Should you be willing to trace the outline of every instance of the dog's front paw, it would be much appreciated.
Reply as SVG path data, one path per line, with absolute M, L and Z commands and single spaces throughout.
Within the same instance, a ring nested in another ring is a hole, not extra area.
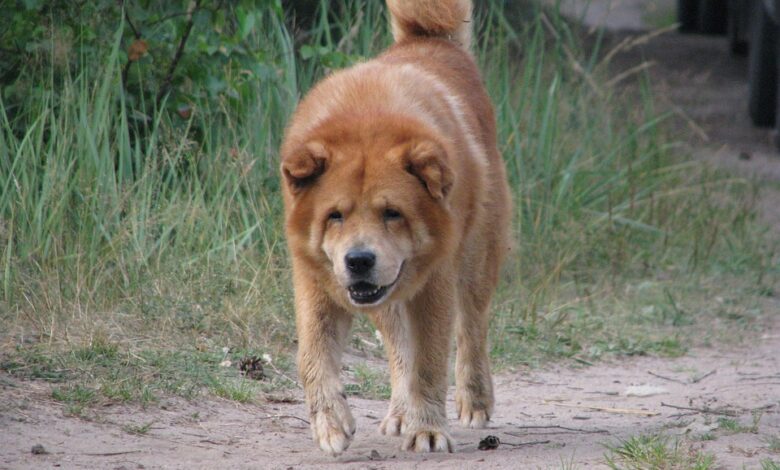
M 387 413 L 380 425 L 379 430 L 382 435 L 400 436 L 406 432 L 406 428 L 409 422 L 406 416 L 406 407 L 404 403 L 392 399 Z
M 354 435 L 356 428 L 354 419 L 349 409 L 345 399 L 340 398 L 324 405 L 311 414 L 311 427 L 314 441 L 322 450 L 331 455 L 337 456 L 346 450 L 349 446 Z
M 380 433 L 383 435 L 399 436 L 404 430 L 405 426 L 403 413 L 397 412 L 391 409 L 382 421 L 379 428 Z
M 485 428 L 490 418 L 490 414 L 492 407 L 492 399 L 487 398 L 477 399 L 470 393 L 466 391 L 457 391 L 455 401 L 458 418 L 462 426 L 475 429 Z
M 407 451 L 424 452 L 453 452 L 454 446 L 451 438 L 445 429 L 432 429 L 430 430 L 421 430 L 408 432 L 405 437 L 402 449 Z

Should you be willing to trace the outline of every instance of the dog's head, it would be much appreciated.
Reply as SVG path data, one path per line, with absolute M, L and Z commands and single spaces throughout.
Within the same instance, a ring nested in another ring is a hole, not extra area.
M 448 162 L 448 143 L 433 133 L 427 132 L 414 123 L 384 122 L 380 129 L 359 132 L 351 125 L 325 126 L 299 143 L 283 146 L 281 167 L 285 188 L 288 242 L 295 257 L 306 261 L 306 266 L 319 276 L 328 277 L 320 280 L 332 297 L 347 307 L 376 307 L 396 296 L 409 295 L 419 288 L 433 265 L 448 250 L 452 232 L 448 201 L 454 178 Z

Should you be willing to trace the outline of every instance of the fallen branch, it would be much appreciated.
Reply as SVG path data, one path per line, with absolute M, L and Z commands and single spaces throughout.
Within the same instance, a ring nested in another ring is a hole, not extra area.
M 592 430 L 577 428 L 568 427 L 559 425 L 529 425 L 527 426 L 514 426 L 518 429 L 558 429 L 582 433 L 591 434 L 609 433 L 609 431 L 600 429 Z M 507 434 L 514 435 L 508 431 Z
M 270 415 L 268 416 L 258 418 L 261 419 L 295 419 L 303 422 L 308 425 L 312 424 L 308 420 L 292 415 Z
M 681 384 L 686 384 L 686 382 L 677 379 L 664 376 L 660 375 L 648 370 L 647 372 L 648 374 L 661 379 Z
M 707 414 L 713 414 L 734 417 L 738 415 L 735 411 L 732 410 L 714 409 L 706 407 L 704 408 L 700 408 L 680 406 L 668 404 L 661 402 L 661 406 L 680 410 L 693 411 L 700 413 Z
M 773 386 L 780 385 L 780 382 L 754 382 L 752 383 L 740 383 L 723 386 L 716 389 L 719 391 L 729 389 L 748 387 L 767 386 Z
M 517 443 L 501 442 L 501 444 L 508 445 L 514 447 L 518 447 L 534 445 L 547 444 L 551 442 L 550 440 L 546 440 L 542 441 L 533 441 Z
M 659 415 L 661 413 L 644 410 L 632 409 L 614 408 L 594 406 L 557 403 L 552 403 L 545 401 L 545 404 L 551 404 L 556 406 L 591 410 L 619 414 L 630 414 L 650 417 Z
M 773 408 L 777 405 L 775 404 L 769 404 L 758 407 L 749 410 L 750 412 L 765 411 Z
M 763 376 L 747 377 L 742 377 L 738 380 L 742 381 L 746 381 L 767 380 L 776 379 L 780 378 L 780 375 L 767 375 Z
M 203 443 L 215 445 L 220 446 L 225 446 L 230 444 L 230 441 L 222 442 L 217 441 L 209 439 L 203 439 L 199 442 Z
M 142 452 L 139 450 L 133 450 L 131 451 L 108 452 L 106 453 L 83 453 L 82 455 L 88 456 L 105 457 L 115 456 L 129 454 Z
M 716 369 L 714 369 L 709 372 L 696 378 L 692 379 L 691 383 L 697 383 L 710 376 L 716 373 Z

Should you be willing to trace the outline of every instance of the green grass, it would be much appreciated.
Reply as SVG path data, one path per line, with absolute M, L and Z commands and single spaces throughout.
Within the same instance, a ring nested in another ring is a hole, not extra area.
M 718 419 L 718 428 L 729 433 L 739 433 L 743 432 L 745 428 L 735 419 L 722 417 Z
M 367 398 L 381 400 L 386 400 L 390 398 L 391 393 L 391 389 L 388 378 L 385 373 L 376 370 L 364 365 L 358 365 L 353 368 L 352 372 L 354 376 L 354 383 L 349 383 L 345 384 L 345 392 L 349 395 L 358 395 Z
M 780 463 L 768 458 L 761 460 L 761 470 L 780 470 Z
M 608 451 L 605 457 L 607 465 L 612 469 L 629 470 L 655 469 L 660 470 L 707 470 L 716 468 L 715 456 L 708 454 L 704 454 L 689 447 L 685 442 L 678 440 L 672 440 L 666 437 L 655 435 L 635 436 L 622 441 L 618 445 L 608 446 Z
M 289 389 L 293 385 L 285 377 L 269 372 L 270 377 L 262 382 L 243 378 L 235 367 L 226 367 L 221 364 L 225 358 L 225 354 L 183 349 L 169 350 L 131 348 L 126 349 L 106 340 L 97 340 L 92 344 L 71 349 L 55 350 L 42 345 L 19 349 L 0 363 L 0 368 L 18 377 L 44 380 L 53 383 L 52 398 L 69 406 L 72 414 L 78 415 L 83 408 L 102 402 L 134 402 L 146 405 L 157 403 L 164 395 L 173 395 L 191 399 L 210 393 L 229 400 L 244 403 L 259 399 L 267 392 Z M 246 355 L 244 351 L 236 351 L 227 356 L 235 363 L 237 359 Z M 291 367 L 288 362 L 277 360 L 277 366 L 282 371 Z
M 574 459 L 574 455 L 573 455 L 567 460 L 563 457 L 560 458 L 560 470 L 576 470 L 580 468 L 577 464 Z
M 156 422 L 152 421 L 145 424 L 140 425 L 130 424 L 123 426 L 122 429 L 129 434 L 136 435 L 146 435 L 150 431 L 152 426 Z
M 717 422 L 719 431 L 721 430 L 728 434 L 749 433 L 757 434 L 758 432 L 760 422 L 762 415 L 759 411 L 752 414 L 752 420 L 750 425 L 741 424 L 737 419 L 723 417 L 719 418 Z
M 190 119 L 145 107 L 131 108 L 121 87 L 122 56 L 118 40 L 104 57 L 85 59 L 79 74 L 54 77 L 54 71 L 33 71 L 26 77 L 44 91 L 30 96 L 21 109 L 7 109 L 0 95 L 0 345 L 3 369 L 16 375 L 72 385 L 93 392 L 93 401 L 84 402 L 63 389 L 62 401 L 84 407 L 101 400 L 154 403 L 163 393 L 191 397 L 206 393 L 242 402 L 257 399 L 265 390 L 292 385 L 284 379 L 252 384 L 220 365 L 223 348 L 271 354 L 289 373 L 295 338 L 290 273 L 283 233 L 277 150 L 285 124 L 300 96 L 331 69 L 373 56 L 390 42 L 381 2 L 331 1 L 306 34 L 291 31 L 277 15 L 265 14 L 253 40 L 269 44 L 268 66 L 276 72 L 260 82 L 239 107 L 227 95 L 194 104 Z M 751 183 L 688 161 L 683 147 L 670 141 L 664 127 L 673 124 L 658 108 L 645 78 L 628 88 L 611 87 L 608 54 L 597 41 L 593 50 L 582 50 L 580 32 L 553 14 L 523 9 L 521 19 L 492 6 L 483 10 L 476 52 L 498 117 L 499 140 L 515 199 L 514 229 L 516 243 L 494 303 L 490 351 L 498 363 L 536 363 L 554 358 L 588 362 L 610 355 L 682 355 L 689 346 L 733 341 L 761 327 L 762 296 L 777 289 L 777 246 L 755 220 L 755 188 Z M 359 393 L 386 398 L 386 382 L 366 374 L 357 378 Z M 373 342 L 373 327 L 361 316 L 354 331 Z
M 702 441 L 713 441 L 717 439 L 717 438 L 714 433 L 709 432 L 705 433 L 704 433 L 697 436 L 696 439 Z
M 767 449 L 771 452 L 775 453 L 780 454 L 780 435 L 773 435 L 766 438 Z
M 211 391 L 217 396 L 232 401 L 243 403 L 251 402 L 254 398 L 256 389 L 250 381 L 238 378 L 222 378 L 213 381 L 211 385 Z
M 53 388 L 51 394 L 53 399 L 66 405 L 66 414 L 80 416 L 84 408 L 96 403 L 96 394 L 94 390 L 80 385 L 68 385 L 66 386 Z

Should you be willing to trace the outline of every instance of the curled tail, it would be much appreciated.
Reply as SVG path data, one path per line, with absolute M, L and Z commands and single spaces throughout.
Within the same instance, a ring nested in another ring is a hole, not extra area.
M 436 37 L 449 38 L 458 42 L 465 50 L 470 50 L 471 40 L 471 24 L 472 0 L 386 0 L 391 14 L 392 31 L 396 42 L 415 37 Z

